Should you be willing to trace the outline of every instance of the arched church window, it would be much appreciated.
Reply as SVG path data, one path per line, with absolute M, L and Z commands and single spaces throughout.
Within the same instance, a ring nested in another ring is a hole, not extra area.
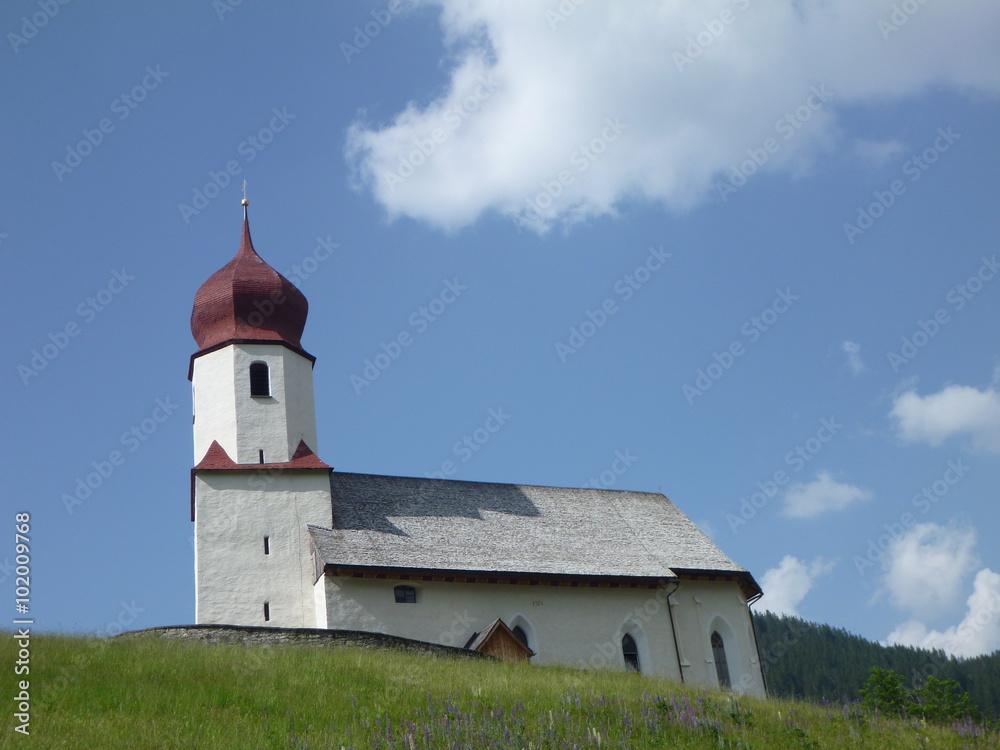
M 397 585 L 394 590 L 396 603 L 416 603 L 416 591 L 414 587 L 405 585 Z
M 263 362 L 255 362 L 250 365 L 249 371 L 250 385 L 250 395 L 254 397 L 270 397 L 269 372 L 268 365 Z
M 622 653 L 626 667 L 640 672 L 639 656 L 636 642 L 632 635 L 626 633 L 622 639 Z
M 731 687 L 731 683 L 723 639 L 719 633 L 716 631 L 711 634 L 711 643 L 718 681 L 720 686 L 727 688 Z
M 528 639 L 527 635 L 524 630 L 520 625 L 516 625 L 512 630 L 513 635 L 522 643 L 526 646 L 529 646 Z

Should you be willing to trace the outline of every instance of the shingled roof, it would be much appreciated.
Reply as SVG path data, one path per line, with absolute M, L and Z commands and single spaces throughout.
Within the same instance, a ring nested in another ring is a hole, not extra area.
M 334 528 L 309 527 L 320 568 L 385 568 L 554 576 L 672 579 L 681 574 L 725 574 L 748 583 L 751 591 L 760 589 L 747 571 L 726 557 L 696 525 L 662 494 L 601 489 L 579 489 L 371 475 L 334 472 L 331 476 Z

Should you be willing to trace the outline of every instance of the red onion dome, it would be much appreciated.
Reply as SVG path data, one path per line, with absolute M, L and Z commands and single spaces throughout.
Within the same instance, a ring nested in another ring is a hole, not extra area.
M 294 285 L 265 262 L 253 248 L 247 219 L 244 217 L 242 241 L 236 255 L 202 284 L 195 296 L 191 319 L 191 331 L 201 351 L 232 340 L 270 342 L 283 342 L 301 351 L 300 339 L 303 332 L 308 312 L 307 299 Z

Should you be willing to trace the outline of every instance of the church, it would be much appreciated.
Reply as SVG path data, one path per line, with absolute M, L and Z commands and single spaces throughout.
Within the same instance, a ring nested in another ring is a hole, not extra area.
M 764 696 L 766 690 L 749 606 L 763 593 L 751 574 L 728 558 L 680 509 L 662 494 L 606 489 L 580 489 L 338 472 L 319 457 L 313 387 L 314 358 L 301 343 L 309 307 L 304 295 L 257 254 L 252 243 L 244 198 L 243 236 L 235 256 L 201 285 L 194 298 L 190 327 L 198 348 L 190 359 L 194 420 L 194 465 L 191 471 L 191 518 L 195 527 L 196 622 L 204 624 L 366 631 L 475 650 L 538 664 L 627 669 L 693 684 Z

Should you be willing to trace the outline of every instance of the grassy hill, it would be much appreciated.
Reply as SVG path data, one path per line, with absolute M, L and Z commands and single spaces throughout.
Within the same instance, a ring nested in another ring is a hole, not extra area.
M 973 726 L 940 727 L 912 721 L 890 721 L 865 715 L 857 706 L 739 698 L 717 691 L 702 691 L 625 672 L 587 671 L 360 649 L 324 649 L 300 646 L 253 648 L 160 640 L 155 637 L 105 640 L 59 636 L 35 636 L 32 640 L 30 737 L 14 732 L 9 703 L 0 737 L 1 747 L 96 749 L 156 748 L 325 749 L 356 748 L 738 748 L 999 748 L 1000 736 Z M 0 661 L 11 666 L 17 658 L 13 639 L 4 637 Z

